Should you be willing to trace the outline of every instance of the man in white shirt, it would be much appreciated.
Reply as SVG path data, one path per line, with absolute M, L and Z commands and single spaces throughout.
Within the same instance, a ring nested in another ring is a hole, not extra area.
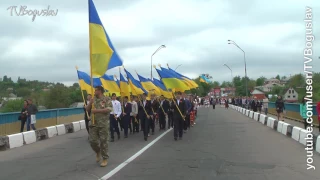
M 119 140 L 120 138 L 120 133 L 118 125 L 118 121 L 121 114 L 122 113 L 120 101 L 116 100 L 116 95 L 114 92 L 112 95 L 112 100 L 113 110 L 110 114 L 110 128 L 111 138 L 111 142 L 114 142 L 114 130 L 117 133 L 118 137 Z
M 130 116 L 131 114 L 132 119 L 133 133 L 137 132 L 138 134 L 139 130 L 139 122 L 138 111 L 137 96 L 132 96 L 132 103 L 131 101 L 132 107 L 131 105 L 132 110 Z

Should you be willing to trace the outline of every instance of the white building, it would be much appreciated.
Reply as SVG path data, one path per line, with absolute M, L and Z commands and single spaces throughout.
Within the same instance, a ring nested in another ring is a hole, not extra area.
M 298 95 L 297 90 L 296 92 L 293 88 L 289 88 L 289 90 L 288 88 L 283 97 L 283 99 L 287 102 L 293 102 L 291 103 L 295 102 L 298 102 Z

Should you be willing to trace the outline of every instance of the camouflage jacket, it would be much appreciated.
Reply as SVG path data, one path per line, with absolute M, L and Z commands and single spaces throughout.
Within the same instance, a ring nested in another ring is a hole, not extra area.
M 98 98 L 94 97 L 94 108 L 97 109 L 103 109 L 107 108 L 111 111 L 107 113 L 95 113 L 94 115 L 95 125 L 99 127 L 104 127 L 108 125 L 109 125 L 109 115 L 113 108 L 112 107 L 112 103 L 110 98 L 108 97 L 102 96 L 104 97 Z

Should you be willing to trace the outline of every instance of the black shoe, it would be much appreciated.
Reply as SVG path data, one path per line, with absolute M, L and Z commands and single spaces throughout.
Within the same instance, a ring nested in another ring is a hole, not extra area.
M 154 135 L 154 132 L 152 132 L 152 135 Z
M 174 140 L 177 141 L 177 137 L 174 137 Z
M 147 137 L 144 137 L 144 140 L 147 141 Z
M 118 141 L 120 139 L 120 135 L 118 135 Z

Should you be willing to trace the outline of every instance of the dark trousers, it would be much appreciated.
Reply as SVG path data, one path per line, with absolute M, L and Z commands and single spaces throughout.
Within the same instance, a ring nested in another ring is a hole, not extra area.
M 121 120 L 122 118 L 122 124 L 124 131 L 124 135 L 127 136 L 128 136 L 128 132 L 130 120 L 130 115 L 124 115 L 126 116 L 122 116 Z
M 174 122 L 173 124 L 174 121 L 173 118 L 173 114 L 168 114 L 168 128 L 173 127 Z
M 133 127 L 132 129 L 133 125 L 133 120 L 132 122 L 133 118 L 134 117 L 130 116 L 129 125 L 130 133 L 132 133 Z
M 152 132 L 153 133 L 154 133 L 155 127 L 155 116 L 151 115 L 151 118 L 149 120 L 149 130 L 148 128 L 149 132 L 148 130 L 149 133 L 151 128 Z
M 118 121 L 116 120 L 114 115 L 112 114 L 110 114 L 110 125 L 111 139 L 114 139 L 114 132 L 116 132 L 119 138 L 120 134 L 120 133 L 118 125 Z
M 175 138 L 179 137 L 177 136 L 182 137 L 183 133 L 184 120 L 182 118 L 180 114 L 175 116 L 174 117 L 174 138 Z
M 118 121 L 119 125 L 121 129 L 121 132 L 124 128 L 123 127 L 123 123 L 122 119 L 119 118 Z
M 27 119 L 27 131 L 30 131 L 30 126 L 33 130 L 37 130 L 36 129 L 34 124 L 31 124 L 31 116 L 28 116 Z
M 213 104 L 213 109 L 215 109 L 215 104 Z
M 150 118 L 149 120 L 146 116 L 142 116 L 141 121 L 141 129 L 142 127 L 144 137 L 148 137 L 149 130 L 149 126 Z
M 159 114 L 159 119 L 160 129 L 165 129 L 166 125 L 166 116 L 162 113 Z
M 132 115 L 132 120 L 133 132 L 139 132 L 139 118 L 138 117 L 134 118 Z
M 184 123 L 184 130 L 187 130 L 189 128 L 190 130 L 190 115 L 186 115 Z
M 22 119 L 21 121 L 21 125 L 20 132 L 23 132 L 24 131 L 24 127 L 27 120 L 28 119 Z
M 85 124 L 88 134 L 89 132 L 89 120 L 87 119 L 85 119 Z

